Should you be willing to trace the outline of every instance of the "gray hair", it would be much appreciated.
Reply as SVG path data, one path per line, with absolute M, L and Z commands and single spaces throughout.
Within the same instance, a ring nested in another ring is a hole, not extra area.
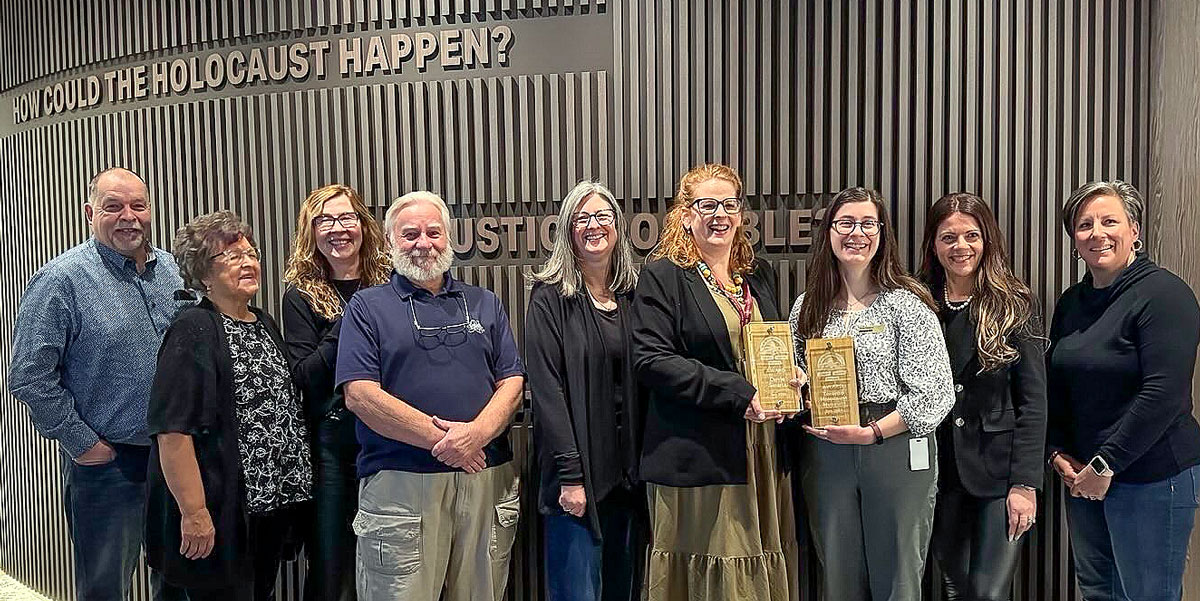
M 99 180 L 105 175 L 122 172 L 132 175 L 140 181 L 143 186 L 147 188 L 147 196 L 148 194 L 148 186 L 143 178 L 133 171 L 123 167 L 110 167 L 99 172 L 93 176 L 87 185 L 88 202 L 93 206 L 98 206 L 101 200 L 98 185 Z
M 242 238 L 255 245 L 253 233 L 249 225 L 242 221 L 236 213 L 226 210 L 221 210 L 198 217 L 177 230 L 174 237 L 172 250 L 186 288 L 197 291 L 206 292 L 206 287 L 202 280 L 209 275 L 213 255 Z
M 1145 204 L 1141 194 L 1134 186 L 1120 180 L 1095 181 L 1084 184 L 1074 191 L 1063 206 L 1062 217 L 1062 223 L 1067 236 L 1073 236 L 1077 214 L 1086 201 L 1097 196 L 1113 196 L 1119 198 L 1129 221 L 1140 226 Z
M 609 278 L 609 289 L 617 293 L 623 293 L 633 289 L 637 281 L 637 272 L 622 210 L 609 189 L 596 181 L 581 181 L 569 192 L 562 202 L 558 216 L 557 236 L 550 256 L 540 269 L 531 275 L 531 280 L 558 286 L 560 293 L 565 297 L 573 297 L 583 285 L 582 276 L 579 269 L 571 229 L 572 218 L 581 205 L 592 195 L 598 196 L 606 201 L 615 212 L 616 245 L 612 255 Z
M 450 226 L 451 217 L 445 201 L 435 193 L 428 191 L 414 191 L 405 194 L 395 199 L 387 210 L 384 223 L 385 235 L 389 244 L 394 246 L 393 233 L 398 213 L 405 208 L 419 202 L 428 202 L 439 209 L 447 239 L 452 241 Z

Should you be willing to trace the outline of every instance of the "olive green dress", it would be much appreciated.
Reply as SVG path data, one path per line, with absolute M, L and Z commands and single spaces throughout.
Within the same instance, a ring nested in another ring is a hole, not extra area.
M 746 420 L 747 484 L 681 487 L 647 484 L 652 535 L 647 581 L 648 601 L 740 600 L 755 601 L 794 601 L 798 599 L 798 553 L 796 541 L 790 476 L 782 473 L 777 463 L 775 422 L 759 424 Z M 725 319 L 735 357 L 742 358 L 741 329 L 737 313 L 725 298 L 709 288 Z M 756 304 L 753 311 L 752 321 L 763 320 Z

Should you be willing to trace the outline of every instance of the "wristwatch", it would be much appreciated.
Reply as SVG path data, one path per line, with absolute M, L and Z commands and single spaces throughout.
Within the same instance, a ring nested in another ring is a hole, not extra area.
M 1103 457 L 1096 455 L 1088 464 L 1093 470 L 1097 474 L 1103 477 L 1111 477 L 1115 474 Z

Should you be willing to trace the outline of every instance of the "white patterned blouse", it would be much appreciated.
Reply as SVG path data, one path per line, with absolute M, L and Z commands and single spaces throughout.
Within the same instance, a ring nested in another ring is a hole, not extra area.
M 912 435 L 923 436 L 933 432 L 955 403 L 951 367 L 937 315 L 915 295 L 907 290 L 897 289 L 881 291 L 869 306 L 857 311 L 834 310 L 824 328 L 823 337 L 851 337 L 854 341 L 859 399 L 861 403 L 896 403 L 896 408 Z M 792 331 L 797 362 L 806 371 L 803 341 L 796 333 L 797 321 L 804 298 L 802 293 L 795 301 L 789 319 Z

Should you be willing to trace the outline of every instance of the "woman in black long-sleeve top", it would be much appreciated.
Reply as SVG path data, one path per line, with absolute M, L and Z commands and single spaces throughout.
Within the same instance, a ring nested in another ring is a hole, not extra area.
M 390 268 L 383 251 L 383 237 L 378 225 L 353 188 L 335 184 L 313 190 L 301 205 L 285 279 L 289 285 L 284 295 L 283 322 L 292 376 L 302 393 L 304 409 L 312 432 L 315 515 L 307 539 L 308 565 L 305 599 L 342 601 L 355 599 L 355 536 L 350 526 L 357 507 L 357 483 L 354 464 L 358 449 L 353 418 L 345 409 L 341 393 L 332 387 L 342 309 L 356 290 L 386 282 Z
M 1008 600 L 1024 534 L 1036 521 L 1036 493 L 1042 484 L 1046 412 L 1045 369 L 1042 340 L 1035 324 L 1035 301 L 1030 289 L 1012 274 L 1001 232 L 989 206 L 973 194 L 955 193 L 944 196 L 929 209 L 923 247 L 922 278 L 937 300 L 955 383 L 955 406 L 937 431 L 939 455 L 938 493 L 931 549 L 940 566 L 945 597 L 952 600 Z
M 641 406 L 630 353 L 630 303 L 637 276 L 620 206 L 604 185 L 586 180 L 571 189 L 559 211 L 560 234 L 548 262 L 536 273 L 526 318 L 526 363 L 533 404 L 534 441 L 540 468 L 539 510 L 544 516 L 544 563 L 548 598 L 552 601 L 629 601 L 637 598 L 643 561 L 645 493 L 635 486 L 641 423 Z
M 153 436 L 147 482 L 145 543 L 147 563 L 170 584 L 184 588 L 190 601 L 265 601 L 272 599 L 280 563 L 291 548 L 292 535 L 312 494 L 312 473 L 306 427 L 277 326 L 269 315 L 248 303 L 258 293 L 261 270 L 252 229 L 231 211 L 219 211 L 195 218 L 176 232 L 172 249 L 186 288 L 204 294 L 201 302 L 180 312 L 166 333 L 159 352 L 146 420 Z
M 790 478 L 781 464 L 775 420 L 784 417 L 759 405 L 756 391 L 742 373 L 741 327 L 751 321 L 780 319 L 775 274 L 769 265 L 756 258 L 742 231 L 742 182 L 734 170 L 722 165 L 700 165 L 683 176 L 653 259 L 641 272 L 634 299 L 634 357 L 640 383 L 650 390 L 639 475 L 647 481 L 652 539 L 648 576 L 648 599 L 725 599 L 782 600 L 797 596 L 797 562 Z
M 1140 254 L 1141 195 L 1126 182 L 1087 183 L 1072 194 L 1063 211 L 1063 226 L 1074 242 L 1072 254 L 1085 261 L 1089 273 L 1060 297 L 1051 326 L 1048 365 L 1050 463 L 1070 489 L 1067 516 L 1079 586 L 1085 599 L 1180 600 L 1185 558 L 1200 493 L 1200 427 L 1192 415 L 1191 385 L 1200 333 L 1200 308 L 1189 285 Z

